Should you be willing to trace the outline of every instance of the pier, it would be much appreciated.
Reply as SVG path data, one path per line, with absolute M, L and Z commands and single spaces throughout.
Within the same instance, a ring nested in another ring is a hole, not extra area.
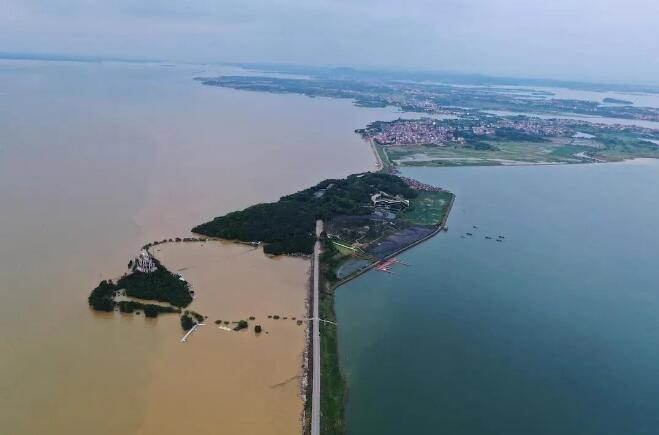
M 198 324 L 196 324 L 182 337 L 180 341 L 183 343 L 187 342 L 188 339 L 191 334 L 198 329 L 198 327 L 206 325 L 202 323 Z

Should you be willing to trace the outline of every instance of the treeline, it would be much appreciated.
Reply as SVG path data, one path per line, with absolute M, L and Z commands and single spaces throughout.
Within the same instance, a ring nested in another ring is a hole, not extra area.
M 176 243 L 183 242 L 204 242 L 208 240 L 204 238 L 197 238 L 185 237 L 183 238 L 179 237 L 174 238 L 164 239 L 159 241 L 155 241 L 145 244 L 141 249 L 147 250 L 158 245 L 167 243 L 178 242 Z
M 397 176 L 380 173 L 365 173 L 338 180 L 332 179 L 326 180 L 311 188 L 281 198 L 278 202 L 260 204 L 213 219 L 192 229 L 195 233 L 232 240 L 264 242 L 264 252 L 275 255 L 286 254 L 310 254 L 313 250 L 315 226 L 316 219 L 329 220 L 338 215 L 363 215 L 371 213 L 370 196 L 381 190 L 393 195 L 400 195 L 408 199 L 416 196 L 416 192 Z
M 119 286 L 110 280 L 107 280 L 100 283 L 91 293 L 88 299 L 90 306 L 94 309 L 98 311 L 112 312 L 117 307 L 121 313 L 132 313 L 138 310 L 143 310 L 146 317 L 156 317 L 162 313 L 179 313 L 181 309 L 170 306 L 164 306 L 153 304 L 144 303 L 136 301 L 121 301 L 117 302 L 114 298 L 120 290 Z

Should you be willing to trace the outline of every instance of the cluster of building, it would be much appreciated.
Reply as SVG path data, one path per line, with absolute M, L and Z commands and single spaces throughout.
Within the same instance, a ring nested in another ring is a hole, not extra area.
M 410 144 L 436 144 L 459 141 L 460 138 L 455 135 L 455 128 L 446 126 L 439 125 L 438 121 L 430 119 L 410 120 L 404 120 L 400 119 L 392 122 L 381 122 L 372 124 L 360 132 L 365 139 L 372 140 L 381 145 Z
M 382 191 L 376 193 L 371 196 L 371 200 L 374 207 L 395 208 L 399 208 L 408 207 L 410 204 L 409 200 L 403 198 L 399 196 L 394 196 Z
M 464 144 L 469 137 L 494 137 L 501 129 L 524 134 L 545 137 L 552 137 L 569 136 L 574 134 L 575 128 L 581 122 L 567 119 L 547 119 L 524 117 L 506 118 L 485 116 L 481 118 L 466 118 L 455 120 L 437 120 L 429 118 L 414 120 L 399 119 L 391 122 L 378 122 L 371 124 L 365 129 L 358 131 L 364 139 L 372 140 L 381 145 L 423 145 Z
M 405 177 L 399 177 L 411 188 L 417 190 L 432 192 L 439 192 L 444 190 L 439 187 L 417 181 L 417 180 Z
M 515 118 L 497 118 L 497 121 L 485 127 L 491 130 L 491 134 L 494 134 L 496 129 L 505 128 L 528 134 L 532 134 L 542 136 L 554 137 L 571 135 L 574 124 L 574 120 L 564 119 L 547 119 L 524 117 L 517 117 Z
M 146 250 L 142 250 L 139 256 L 135 260 L 135 267 L 137 271 L 144 273 L 151 273 L 156 271 L 157 267 L 153 259 Z

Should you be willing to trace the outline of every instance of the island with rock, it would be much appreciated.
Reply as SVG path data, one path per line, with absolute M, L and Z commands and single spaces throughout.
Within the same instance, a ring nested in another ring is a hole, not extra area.
M 155 258 L 150 255 L 147 250 L 143 250 L 138 257 L 128 263 L 130 271 L 115 281 L 111 280 L 103 280 L 92 291 L 88 298 L 89 305 L 94 310 L 104 312 L 138 313 L 142 310 L 145 316 L 154 318 L 163 313 L 179 313 L 193 301 L 193 292 L 183 277 L 168 270 Z M 186 329 L 187 322 L 182 321 L 183 329 Z M 186 311 L 183 316 L 188 316 Z

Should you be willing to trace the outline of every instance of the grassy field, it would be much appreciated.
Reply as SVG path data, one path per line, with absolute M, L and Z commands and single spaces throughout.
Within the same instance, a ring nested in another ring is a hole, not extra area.
M 530 164 L 545 163 L 561 164 L 578 163 L 590 163 L 594 161 L 618 161 L 638 157 L 659 158 L 659 148 L 651 145 L 639 146 L 639 141 L 618 142 L 605 145 L 586 140 L 578 140 L 567 138 L 557 138 L 550 141 L 538 142 L 496 141 L 491 143 L 498 148 L 494 150 L 479 150 L 471 148 L 452 146 L 433 146 L 415 145 L 393 146 L 382 147 L 382 152 L 387 155 L 389 161 L 400 166 L 460 166 L 493 165 Z
M 416 198 L 411 201 L 410 207 L 403 212 L 400 217 L 407 222 L 417 225 L 439 225 L 443 220 L 448 210 L 447 207 L 453 194 L 445 191 L 439 192 L 431 192 L 421 191 Z
M 579 162 L 580 158 L 553 154 L 554 150 L 568 144 L 559 142 L 496 142 L 497 150 L 478 150 L 470 148 L 447 146 L 388 146 L 385 151 L 391 160 L 403 166 L 407 165 L 414 166 L 442 166 L 500 164 L 520 162 L 526 163 L 549 162 L 556 162 L 561 161 L 566 163 Z

